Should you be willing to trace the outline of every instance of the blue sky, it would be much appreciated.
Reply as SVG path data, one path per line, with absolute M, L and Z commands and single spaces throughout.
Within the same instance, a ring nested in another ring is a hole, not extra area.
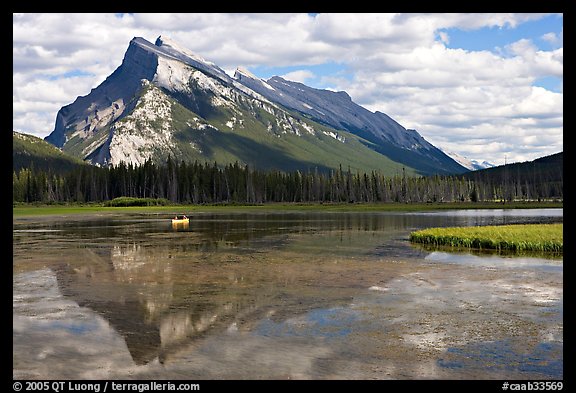
M 355 102 L 371 110 L 386 113 L 405 127 L 415 129 L 436 147 L 473 159 L 503 164 L 506 156 L 508 162 L 531 160 L 563 150 L 563 16 L 556 14 L 315 14 L 13 14 L 13 129 L 43 137 L 53 130 L 57 112 L 61 107 L 90 92 L 119 66 L 131 39 L 140 36 L 152 42 L 160 35 L 169 37 L 202 57 L 215 63 L 232 75 L 236 67 L 242 66 L 264 79 L 277 75 L 318 88 L 347 91 Z
M 540 19 L 523 23 L 513 28 L 509 27 L 497 27 L 493 26 L 472 30 L 468 30 L 457 28 L 450 28 L 438 30 L 449 35 L 449 39 L 446 45 L 449 48 L 459 48 L 471 51 L 489 51 L 497 53 L 505 53 L 505 48 L 512 43 L 525 39 L 530 40 L 538 50 L 545 51 L 553 50 L 561 46 L 560 39 L 563 33 L 563 18 L 559 15 L 550 15 Z M 537 78 L 533 84 L 557 92 L 561 91 L 562 87 L 562 78 L 555 76 L 546 76 L 541 78 Z
M 486 50 L 493 51 L 497 48 L 504 48 L 505 46 L 522 39 L 530 39 L 539 49 L 544 50 L 554 49 L 558 46 L 542 38 L 542 37 L 549 33 L 554 33 L 557 37 L 563 32 L 563 17 L 559 15 L 549 15 L 536 20 L 527 21 L 514 27 L 508 26 L 501 27 L 495 26 L 489 26 L 478 29 L 470 30 L 459 28 L 448 28 L 438 30 L 449 33 L 450 39 L 447 46 L 451 48 L 461 48 L 469 50 Z
M 350 71 L 345 63 L 339 63 L 331 61 L 325 63 L 312 65 L 297 65 L 272 67 L 268 66 L 256 66 L 250 67 L 250 71 L 255 75 L 262 79 L 268 79 L 274 76 L 284 76 L 291 80 L 298 79 L 298 71 L 308 71 L 300 74 L 302 78 L 297 81 L 304 82 L 309 86 L 321 89 L 328 89 L 333 87 L 329 80 L 330 77 L 335 77 L 344 78 L 350 81 L 353 81 L 353 73 Z M 289 78 L 290 74 L 294 78 Z

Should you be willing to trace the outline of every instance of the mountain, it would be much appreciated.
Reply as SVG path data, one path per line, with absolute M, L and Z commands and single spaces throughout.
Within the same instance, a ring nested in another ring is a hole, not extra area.
M 465 169 L 439 149 L 428 142 L 415 130 L 406 129 L 387 115 L 378 111 L 374 113 L 353 102 L 350 96 L 344 91 L 336 92 L 311 88 L 301 83 L 289 81 L 277 76 L 264 81 L 240 68 L 235 71 L 235 78 L 245 85 L 270 100 L 278 103 L 322 124 L 341 130 L 345 130 L 363 138 L 372 149 L 398 162 L 417 169 L 421 174 L 444 173 L 462 173 Z
M 476 160 L 471 160 L 454 152 L 444 152 L 446 154 L 458 163 L 469 170 L 472 171 L 489 168 L 497 166 L 487 161 L 479 162 Z
M 88 94 L 61 108 L 57 115 L 54 131 L 44 139 L 70 154 L 96 165 L 115 165 L 121 162 L 141 164 L 147 160 L 164 161 L 170 156 L 178 160 L 226 163 L 237 162 L 262 169 L 295 170 L 349 168 L 354 171 L 378 171 L 385 174 L 442 174 L 463 173 L 466 169 L 424 139 L 415 130 L 407 130 L 382 112 L 373 113 L 354 103 L 346 93 L 315 89 L 277 77 L 264 82 L 240 67 L 233 78 L 217 66 L 161 35 L 154 44 L 138 37 L 131 40 L 121 65 L 102 83 Z
M 59 149 L 38 137 L 13 131 L 13 141 L 12 152 L 13 170 L 18 171 L 22 168 L 33 168 L 46 171 L 50 170 L 54 173 L 63 173 L 72 169 L 80 165 L 86 165 L 83 161 L 64 153 Z
M 520 162 L 496 166 L 479 170 L 472 172 L 468 172 L 462 175 L 468 178 L 473 179 L 480 177 L 490 176 L 500 182 L 505 176 L 509 176 L 521 174 L 526 177 L 538 177 L 548 179 L 554 181 L 563 181 L 563 152 L 559 152 L 554 154 L 536 159 L 532 161 Z
M 464 178 L 487 184 L 507 184 L 510 189 L 514 188 L 518 189 L 523 188 L 533 188 L 537 190 L 534 194 L 545 195 L 550 195 L 554 197 L 563 197 L 563 152 L 554 154 L 529 161 L 497 166 L 493 167 L 465 173 L 462 175 Z

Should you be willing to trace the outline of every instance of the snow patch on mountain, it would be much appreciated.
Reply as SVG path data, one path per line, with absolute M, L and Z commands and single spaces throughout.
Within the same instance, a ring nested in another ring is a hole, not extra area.
M 232 84 L 233 86 L 248 96 L 267 103 L 267 104 L 276 107 L 278 106 L 266 98 L 260 94 L 256 92 L 250 88 L 242 84 L 237 81 L 233 81 Z
M 253 74 L 247 69 L 245 68 L 246 67 L 238 66 L 235 72 L 235 75 L 244 76 L 252 79 L 259 80 L 259 78 Z M 238 77 L 236 77 L 236 79 L 241 79 Z
M 200 56 L 194 53 L 188 49 L 182 46 L 170 38 L 161 35 L 157 39 L 155 45 L 160 47 L 163 49 L 167 49 L 167 48 L 171 49 L 179 55 L 184 54 L 190 59 L 203 63 L 211 67 L 217 67 L 213 62 L 206 60 Z
M 300 126 L 305 130 L 312 135 L 314 135 L 316 134 L 315 129 L 311 126 L 304 122 L 300 122 Z
M 174 57 L 174 58 L 192 66 L 198 69 L 200 69 L 226 82 L 230 83 L 232 82 L 232 78 L 226 74 L 227 73 L 212 62 L 208 61 L 189 50 L 181 46 L 170 39 L 163 36 L 159 36 L 154 44 L 158 48 L 162 55 L 166 55 Z
M 344 136 L 342 136 L 337 133 L 330 131 L 328 132 L 326 131 L 322 132 L 326 135 L 331 137 L 343 143 L 345 143 L 346 140 Z
M 472 160 L 457 153 L 453 152 L 444 151 L 444 153 L 461 165 L 466 168 L 472 171 L 477 170 L 489 168 L 496 166 L 496 165 L 486 161 L 480 162 L 476 160 Z
M 250 79 L 258 83 L 266 88 L 270 90 L 275 90 L 274 88 L 265 81 L 259 78 L 253 74 L 248 70 L 242 66 L 238 66 L 236 70 L 234 76 L 234 78 L 240 81 L 248 79 Z
M 154 44 L 140 37 L 131 40 L 121 65 L 102 83 L 87 95 L 62 108 L 58 113 L 54 130 L 46 140 L 98 165 L 118 165 L 121 161 L 140 165 L 150 158 L 156 161 L 165 159 L 168 155 L 186 157 L 190 152 L 189 146 L 198 151 L 206 145 L 206 132 L 242 132 L 247 128 L 269 132 L 279 138 L 289 134 L 307 138 L 311 135 L 333 144 L 325 135 L 343 143 L 347 141 L 340 132 L 349 131 L 353 138 L 364 138 L 379 153 L 398 162 L 417 163 L 422 173 L 431 173 L 464 170 L 458 164 L 422 138 L 417 131 L 407 130 L 388 116 L 379 112 L 373 113 L 354 103 L 347 93 L 316 89 L 278 77 L 263 81 L 241 66 L 232 77 L 213 63 L 206 60 L 168 38 L 160 35 Z M 210 143 L 220 140 L 220 136 L 210 137 Z
M 260 108 L 275 117 L 276 126 L 283 134 L 290 133 L 300 136 L 300 131 L 296 125 L 298 121 L 265 98 L 248 87 L 239 83 L 227 84 L 218 79 L 213 78 L 198 70 L 178 60 L 160 57 L 153 83 L 170 91 L 183 93 L 189 95 L 193 94 L 193 90 L 198 89 L 211 93 L 211 104 L 215 106 L 226 107 L 238 115 L 233 117 L 224 124 L 229 128 L 233 129 L 238 126 L 243 127 L 243 121 L 240 117 L 242 112 L 238 109 L 239 102 L 243 102 L 253 107 Z M 314 134 L 310 130 L 305 130 Z M 238 85 L 242 88 L 237 89 Z M 251 79 L 254 76 L 250 74 Z M 249 74 L 245 69 L 245 73 Z
M 226 122 L 226 126 L 231 129 L 233 130 L 238 127 L 242 128 L 244 127 L 244 123 L 243 119 L 238 118 L 234 116 L 233 116 Z
M 192 75 L 195 70 L 182 62 L 163 58 L 159 58 L 156 73 L 153 80 L 157 85 L 165 88 L 171 91 L 184 92 L 190 92 L 189 81 Z

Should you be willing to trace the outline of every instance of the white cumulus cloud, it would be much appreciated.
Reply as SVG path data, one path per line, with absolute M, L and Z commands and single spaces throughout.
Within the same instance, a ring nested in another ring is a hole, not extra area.
M 305 84 L 307 80 L 311 79 L 315 77 L 314 73 L 308 70 L 297 70 L 295 71 L 289 72 L 283 75 L 280 76 L 283 78 L 292 81 L 299 82 Z
M 544 33 L 537 37 L 524 37 L 492 50 L 476 50 L 450 47 L 451 36 L 445 29 L 457 29 L 475 34 L 480 29 L 498 29 L 504 34 L 522 24 L 548 17 L 563 17 L 531 13 L 454 14 L 450 13 L 418 14 L 339 13 L 335 14 L 239 14 L 235 13 L 155 14 L 28 14 L 13 14 L 13 129 L 44 137 L 51 131 L 59 108 L 90 92 L 120 65 L 130 40 L 137 35 L 153 42 L 159 35 L 167 36 L 226 70 L 233 70 L 238 66 L 289 67 L 297 69 L 282 76 L 300 82 L 320 81 L 331 90 L 348 92 L 354 101 L 372 110 L 384 112 L 408 128 L 415 128 L 428 140 L 439 147 L 479 161 L 486 160 L 501 164 L 505 154 L 509 161 L 531 159 L 563 150 L 562 134 L 563 130 L 563 30 Z M 331 62 L 344 65 L 348 75 L 324 75 L 306 68 Z M 535 85 L 542 78 L 557 78 L 560 88 L 553 91 Z M 539 48 L 538 44 L 546 44 L 548 49 Z

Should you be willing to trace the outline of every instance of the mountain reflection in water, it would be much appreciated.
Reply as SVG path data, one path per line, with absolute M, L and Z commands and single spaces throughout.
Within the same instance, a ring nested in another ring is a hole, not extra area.
M 461 371 L 445 366 L 459 361 L 453 349 L 448 363 L 447 348 L 463 348 L 471 340 L 480 346 L 491 341 L 511 342 L 510 359 L 525 359 L 517 354 L 527 345 L 554 349 L 545 353 L 554 368 L 532 367 L 534 378 L 560 378 L 557 353 L 562 351 L 562 262 L 526 259 L 520 264 L 502 264 L 507 271 L 499 271 L 499 260 L 441 263 L 427 258 L 432 253 L 408 244 L 408 232 L 428 226 L 458 225 L 463 220 L 459 215 L 290 213 L 284 214 L 199 214 L 192 217 L 189 227 L 172 228 L 168 216 L 124 216 L 32 222 L 22 221 L 14 225 L 14 375 L 23 379 L 136 377 L 173 378 L 452 378 L 458 371 L 462 377 L 482 378 L 482 362 L 470 363 L 470 370 Z M 537 217 L 531 214 L 506 218 L 521 222 L 562 220 L 556 215 Z M 524 371 L 491 369 L 491 377 L 525 377 Z M 502 218 L 483 215 L 477 219 L 485 224 Z
M 331 298 L 307 298 L 295 293 L 289 271 L 281 267 L 265 272 L 261 261 L 252 261 L 256 266 L 237 265 L 242 257 L 234 254 L 223 255 L 207 267 L 201 262 L 207 255 L 180 251 L 167 247 L 148 248 L 134 243 L 127 245 L 114 245 L 107 256 L 87 251 L 91 256 L 84 261 L 63 265 L 54 268 L 61 293 L 83 307 L 87 307 L 104 317 L 125 340 L 131 355 L 136 364 L 144 364 L 158 357 L 162 363 L 185 344 L 191 344 L 207 332 L 214 333 L 231 328 L 240 329 L 250 329 L 254 323 L 265 317 L 280 321 L 302 313 L 312 308 L 330 307 L 350 300 L 351 296 L 335 296 Z M 316 281 L 314 285 L 327 286 L 333 283 Z

